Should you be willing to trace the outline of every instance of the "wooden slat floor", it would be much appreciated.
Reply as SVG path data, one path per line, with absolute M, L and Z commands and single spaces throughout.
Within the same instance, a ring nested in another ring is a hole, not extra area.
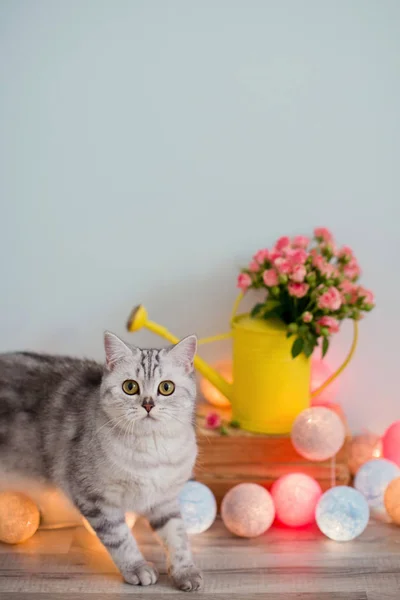
M 217 521 L 207 533 L 191 538 L 199 567 L 203 569 L 205 577 L 204 591 L 194 594 L 196 599 L 202 598 L 224 600 L 365 600 L 400 600 L 400 528 L 390 525 L 372 522 L 362 536 L 353 542 L 341 544 L 333 542 L 323 537 L 314 526 L 300 530 L 290 530 L 275 526 L 265 535 L 253 540 L 238 539 L 228 533 L 221 522 Z M 138 522 L 134 531 L 146 557 L 157 565 L 161 573 L 160 581 L 154 586 L 138 588 L 124 584 L 112 562 L 98 540 L 82 528 L 54 531 L 40 531 L 25 544 L 13 547 L 0 544 L 0 600 L 125 600 L 129 594 L 137 599 L 159 600 L 165 596 L 170 600 L 182 598 L 183 594 L 172 587 L 166 575 L 163 553 L 145 523 Z

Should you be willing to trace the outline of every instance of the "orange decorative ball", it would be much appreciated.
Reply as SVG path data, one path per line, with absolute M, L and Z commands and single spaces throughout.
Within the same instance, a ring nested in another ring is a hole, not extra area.
M 37 506 L 30 498 L 23 494 L 18 492 L 2 492 L 0 495 L 0 542 L 11 544 L 17 544 L 27 540 L 38 530 L 40 519 L 40 514 Z
M 354 437 L 351 442 L 349 450 L 349 468 L 352 474 L 355 475 L 360 467 L 365 463 L 375 458 L 381 458 L 383 454 L 383 450 L 382 439 L 377 435 L 370 433 L 366 433 Z
M 210 382 L 206 378 L 202 378 L 200 385 L 201 391 L 207 402 L 216 407 L 222 408 L 226 408 L 230 406 L 230 401 Z M 217 363 L 213 366 L 218 373 L 222 375 L 230 384 L 233 380 L 232 361 L 226 360 Z
M 390 482 L 385 492 L 384 499 L 385 507 L 387 512 L 392 520 L 395 524 L 400 525 L 400 476 Z

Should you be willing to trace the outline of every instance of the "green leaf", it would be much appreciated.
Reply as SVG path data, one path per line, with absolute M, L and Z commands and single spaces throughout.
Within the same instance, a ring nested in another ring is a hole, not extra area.
M 304 346 L 303 350 L 307 358 L 310 357 L 313 352 L 314 348 L 314 344 L 313 343 L 310 339 L 306 338 L 304 341 Z
M 259 315 L 263 309 L 265 305 L 263 303 L 259 303 L 255 305 L 251 311 L 251 317 L 255 317 Z
M 221 425 L 220 430 L 219 428 L 220 435 L 226 436 L 230 434 L 229 433 L 227 429 L 224 425 Z
M 323 340 L 322 351 L 322 357 L 326 357 L 325 356 L 329 348 L 329 339 L 326 337 L 325 336 Z
M 232 420 L 229 424 L 230 427 L 232 428 L 239 429 L 240 427 L 240 422 L 237 420 Z
M 281 316 L 281 311 L 277 309 L 273 309 L 263 314 L 263 318 L 265 319 L 276 318 L 280 318 Z
M 292 357 L 295 358 L 303 351 L 304 341 L 303 339 L 298 337 L 294 342 L 291 349 Z
M 290 338 L 293 334 L 294 335 L 293 333 L 289 331 L 288 333 L 287 331 L 286 338 Z

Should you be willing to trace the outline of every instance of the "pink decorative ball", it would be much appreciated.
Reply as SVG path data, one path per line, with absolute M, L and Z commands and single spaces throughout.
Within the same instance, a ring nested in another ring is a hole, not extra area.
M 279 521 L 290 527 L 300 527 L 311 523 L 315 521 L 315 512 L 316 506 L 322 494 L 322 490 L 318 482 L 310 476 L 300 473 L 292 473 L 281 477 L 272 485 L 271 494 L 275 504 L 276 514 Z
M 383 447 L 383 456 L 396 464 L 400 467 L 400 421 L 396 421 L 387 429 L 382 439 Z
M 317 389 L 333 374 L 333 370 L 324 360 L 313 358 L 311 365 L 311 392 L 313 392 Z M 312 399 L 312 405 L 322 405 L 334 402 L 339 390 L 339 382 L 337 378 L 322 391 L 322 392 Z
M 273 523 L 275 516 L 275 507 L 270 493 L 260 485 L 251 483 L 244 483 L 236 486 L 228 491 L 223 500 L 221 506 L 221 516 L 225 525 L 230 532 L 238 536 L 248 538 L 257 537 L 266 531 Z
M 345 430 L 343 422 L 336 413 L 324 406 L 314 406 L 301 412 L 295 420 L 291 432 L 291 439 L 294 447 L 300 455 L 311 461 L 324 461 L 332 457 L 339 451 L 343 444 L 345 439 Z

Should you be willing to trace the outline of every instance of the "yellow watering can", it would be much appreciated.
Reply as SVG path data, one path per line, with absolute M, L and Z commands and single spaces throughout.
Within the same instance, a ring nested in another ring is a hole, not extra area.
M 310 395 L 311 361 L 303 353 L 293 359 L 291 355 L 292 340 L 286 337 L 287 330 L 285 324 L 277 320 L 268 320 L 252 318 L 248 313 L 236 315 L 243 293 L 235 301 L 231 318 L 231 331 L 226 333 L 198 340 L 199 345 L 232 337 L 233 341 L 233 384 L 229 383 L 203 359 L 197 355 L 194 360 L 194 367 L 219 390 L 232 403 L 232 418 L 239 422 L 241 428 L 254 432 L 270 434 L 289 434 L 294 420 L 300 412 L 310 406 Z M 164 327 L 148 319 L 147 310 L 140 304 L 133 309 L 127 324 L 128 331 L 135 332 L 144 327 L 175 344 L 180 340 Z M 354 336 L 351 349 L 344 363 L 311 396 L 316 396 L 332 382 L 344 369 L 350 361 L 356 348 L 358 333 L 357 324 L 354 320 Z

